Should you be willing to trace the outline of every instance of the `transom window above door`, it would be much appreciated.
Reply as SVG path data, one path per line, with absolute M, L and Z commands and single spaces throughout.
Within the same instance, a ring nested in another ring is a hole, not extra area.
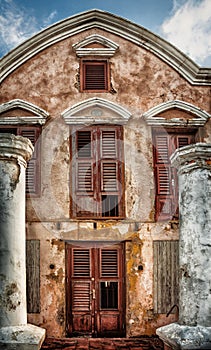
M 124 174 L 123 151 L 123 139 L 121 126 L 93 126 L 73 131 L 72 139 L 72 214 L 73 217 L 96 218 L 117 218 L 124 217 L 123 199 L 124 191 Z

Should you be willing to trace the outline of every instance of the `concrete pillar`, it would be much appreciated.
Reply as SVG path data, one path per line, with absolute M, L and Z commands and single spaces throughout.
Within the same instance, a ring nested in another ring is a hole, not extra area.
M 20 136 L 15 136 L 11 134 L 0 134 L 0 349 L 40 349 L 40 342 L 39 338 L 43 340 L 46 332 L 35 326 L 27 325 L 26 289 L 25 242 L 25 170 L 27 163 L 31 156 L 33 151 L 33 146 L 29 140 Z M 28 340 L 29 336 L 31 339 L 29 346 Z M 36 338 L 35 342 L 32 338 Z
M 179 259 L 180 277 L 179 288 L 180 292 L 179 297 L 179 322 L 158 329 L 157 333 L 164 342 L 173 349 L 211 349 L 211 247 L 211 144 L 198 143 L 196 144 L 187 146 L 177 150 L 171 157 L 172 165 L 178 169 L 179 187 L 180 232 Z

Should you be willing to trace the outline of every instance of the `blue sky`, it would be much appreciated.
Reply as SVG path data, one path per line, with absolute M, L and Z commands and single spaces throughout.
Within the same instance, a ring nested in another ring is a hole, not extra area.
M 211 0 L 110 0 L 9 0 L 0 0 L 0 58 L 19 44 L 44 28 L 54 23 L 78 13 L 94 8 L 107 11 L 128 19 L 148 29 L 162 37 L 173 44 L 186 54 L 198 64 L 204 67 L 211 67 Z

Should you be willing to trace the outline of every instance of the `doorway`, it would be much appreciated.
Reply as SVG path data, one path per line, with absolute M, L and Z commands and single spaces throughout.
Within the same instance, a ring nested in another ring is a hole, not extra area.
M 104 244 L 95 243 L 90 246 L 87 242 L 83 244 L 81 241 L 79 246 L 67 244 L 66 248 L 67 258 L 67 330 L 69 336 L 115 337 L 121 337 L 125 336 L 125 306 L 124 263 L 124 244 L 120 243 L 108 246 Z

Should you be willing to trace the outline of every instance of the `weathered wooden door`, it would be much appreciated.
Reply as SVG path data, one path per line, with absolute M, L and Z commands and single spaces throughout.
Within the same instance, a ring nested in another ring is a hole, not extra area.
M 68 244 L 67 248 L 67 328 L 69 336 L 77 336 L 84 335 L 97 337 L 101 336 L 105 337 L 124 336 L 125 332 L 124 323 L 125 313 L 124 282 L 124 257 L 123 244 L 113 245 L 114 246 L 96 245 L 91 247 L 86 244 L 83 246 L 74 246 Z

